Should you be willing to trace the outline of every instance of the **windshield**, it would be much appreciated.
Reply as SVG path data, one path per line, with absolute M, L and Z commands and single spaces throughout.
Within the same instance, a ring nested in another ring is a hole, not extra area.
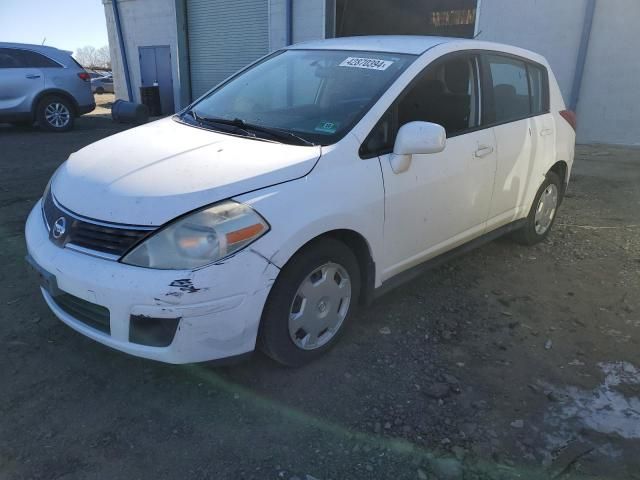
M 400 74 L 416 57 L 412 55 L 353 51 L 304 50 L 286 50 L 272 56 L 229 81 L 200 100 L 188 113 L 203 126 L 214 127 L 222 121 L 242 128 L 242 132 L 252 132 L 251 126 L 262 127 L 259 131 L 253 131 L 251 135 L 260 136 L 267 128 L 315 144 L 328 145 L 336 142 L 354 126 Z M 285 136 L 279 135 L 277 141 L 287 141 Z M 188 115 L 184 114 L 183 118 L 187 121 Z

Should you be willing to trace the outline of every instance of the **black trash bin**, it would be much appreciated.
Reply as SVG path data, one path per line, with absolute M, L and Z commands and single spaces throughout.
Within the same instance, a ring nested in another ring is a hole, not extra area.
M 112 118 L 115 122 L 141 124 L 147 122 L 149 117 L 149 110 L 147 106 L 137 103 L 124 101 L 119 99 L 114 102 L 112 106 Z
M 147 106 L 149 110 L 149 114 L 152 116 L 158 116 L 162 114 L 161 107 L 159 88 L 159 86 L 140 86 L 141 103 Z

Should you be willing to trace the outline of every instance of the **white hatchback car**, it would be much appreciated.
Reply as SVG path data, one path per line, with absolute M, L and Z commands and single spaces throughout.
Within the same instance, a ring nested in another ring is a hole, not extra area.
M 365 304 L 392 286 L 459 252 L 510 231 L 527 245 L 543 240 L 550 230 L 567 185 L 574 155 L 575 115 L 566 110 L 556 81 L 544 57 L 515 47 L 453 38 L 388 36 L 332 39 L 293 46 L 261 59 L 213 89 L 180 114 L 114 135 L 77 151 L 58 169 L 26 223 L 28 259 L 40 274 L 42 293 L 51 310 L 65 323 L 90 338 L 130 354 L 171 363 L 186 363 L 233 357 L 252 352 L 258 344 L 270 356 L 285 365 L 301 365 L 332 347 L 358 304 Z

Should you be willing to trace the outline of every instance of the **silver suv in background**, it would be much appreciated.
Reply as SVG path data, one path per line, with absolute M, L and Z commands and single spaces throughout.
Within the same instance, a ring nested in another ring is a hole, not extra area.
M 95 102 L 91 89 L 90 76 L 72 57 L 70 52 L 46 46 L 0 42 L 0 121 L 21 124 L 31 124 L 36 120 L 41 128 L 51 131 L 67 131 L 73 127 L 75 117 L 89 112 L 95 109 Z

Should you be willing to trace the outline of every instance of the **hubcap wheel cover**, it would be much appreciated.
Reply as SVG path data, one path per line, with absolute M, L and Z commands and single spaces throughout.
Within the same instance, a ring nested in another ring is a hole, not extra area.
M 48 123 L 53 126 L 57 128 L 61 128 L 65 127 L 69 123 L 71 115 L 69 110 L 63 103 L 57 102 L 51 102 L 45 109 L 45 118 Z
M 292 301 L 289 313 L 288 326 L 290 338 L 297 347 L 304 350 L 314 350 L 325 345 L 334 337 L 341 327 L 348 312 L 351 300 L 352 290 L 351 281 L 347 271 L 339 264 L 330 262 L 313 270 L 300 284 Z
M 536 211 L 535 218 L 535 230 L 538 235 L 543 235 L 548 231 L 556 214 L 558 202 L 558 187 L 554 184 L 549 184 L 540 197 Z

